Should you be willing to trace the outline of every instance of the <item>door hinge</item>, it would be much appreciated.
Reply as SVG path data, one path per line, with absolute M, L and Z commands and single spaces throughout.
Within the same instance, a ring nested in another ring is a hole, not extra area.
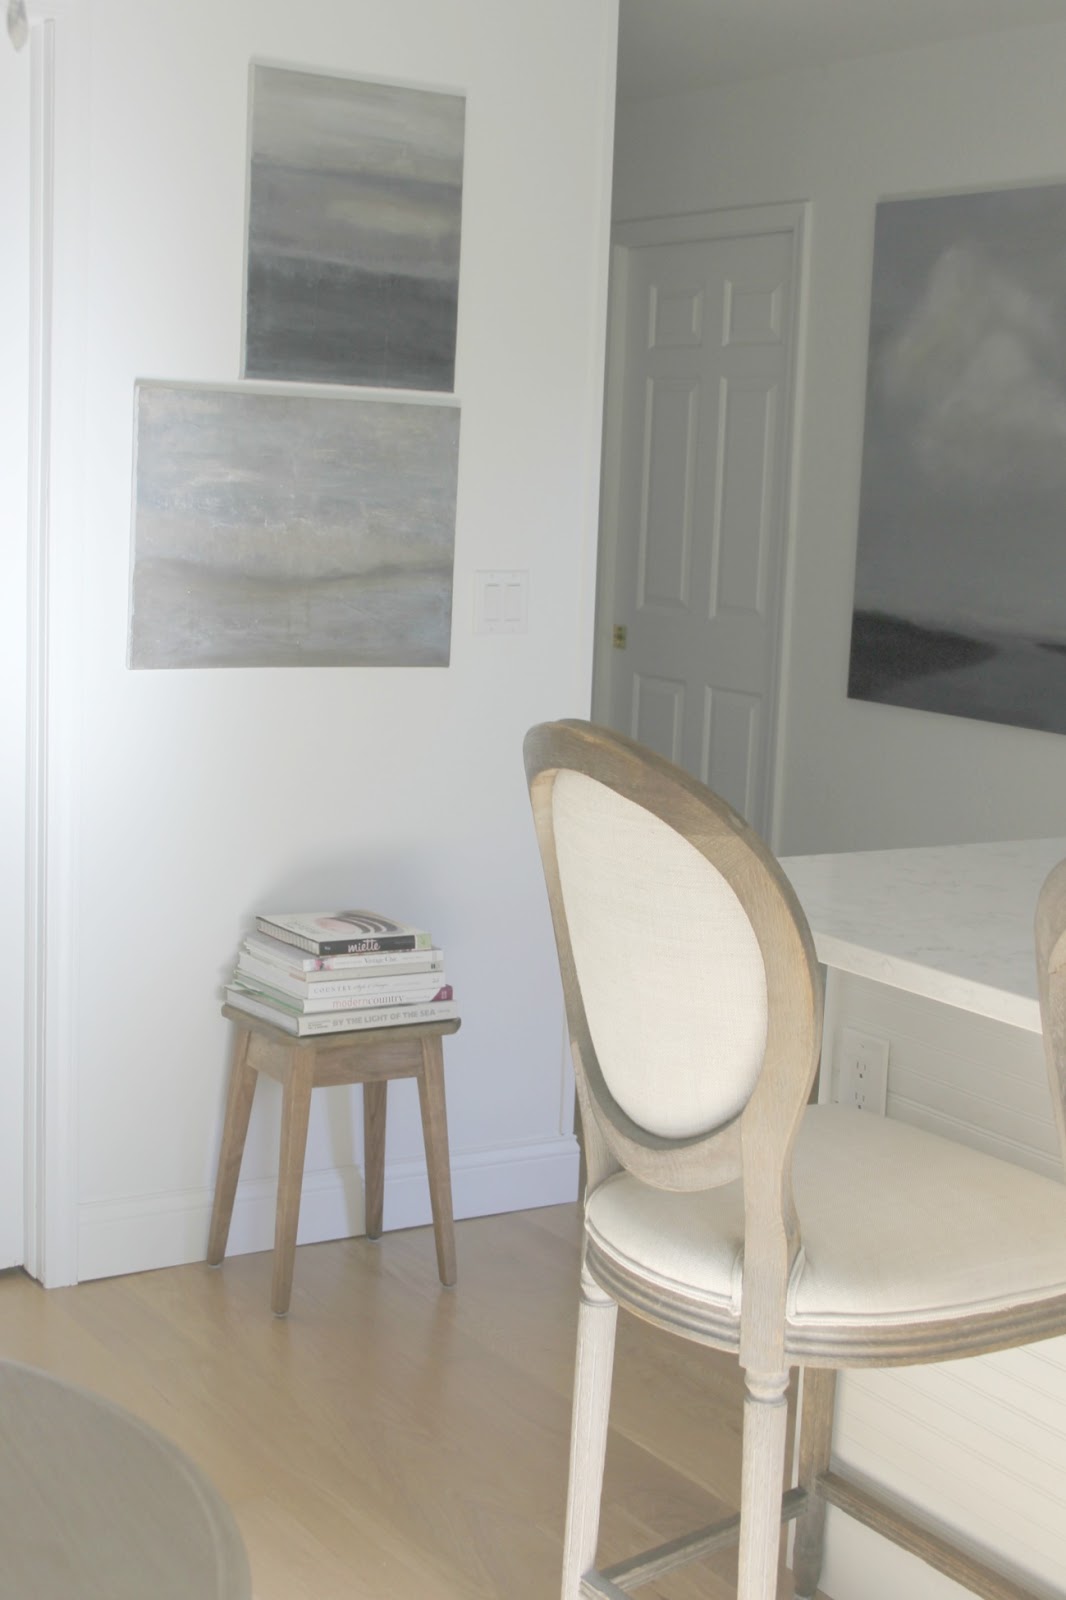
M 612 644 L 615 649 L 625 649 L 627 644 L 627 625 L 615 624 L 612 633 Z

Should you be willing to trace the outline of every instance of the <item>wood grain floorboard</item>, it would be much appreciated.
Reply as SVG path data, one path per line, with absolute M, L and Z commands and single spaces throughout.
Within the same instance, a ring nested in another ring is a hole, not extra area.
M 429 1228 L 299 1248 L 290 1315 L 282 1321 L 270 1313 L 271 1253 L 229 1258 L 219 1271 L 196 1264 L 45 1292 L 21 1273 L 0 1274 L 0 1355 L 44 1368 L 113 1398 L 173 1438 L 211 1476 L 238 1518 L 248 1548 L 257 1600 L 543 1600 L 558 1593 L 577 1303 L 579 1225 L 576 1206 L 465 1221 L 458 1225 L 459 1281 L 454 1291 L 441 1287 Z M 736 1507 L 740 1480 L 741 1380 L 735 1361 L 621 1317 L 599 1557 L 606 1566 Z M 640 1590 L 647 1600 L 733 1600 L 736 1556 L 728 1552 Z M 781 1600 L 792 1594 L 789 1576 L 781 1572 Z

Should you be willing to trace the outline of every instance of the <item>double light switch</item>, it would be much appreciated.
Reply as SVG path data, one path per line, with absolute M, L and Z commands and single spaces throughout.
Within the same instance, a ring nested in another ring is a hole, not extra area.
M 479 570 L 475 575 L 474 634 L 515 634 L 528 632 L 528 570 Z

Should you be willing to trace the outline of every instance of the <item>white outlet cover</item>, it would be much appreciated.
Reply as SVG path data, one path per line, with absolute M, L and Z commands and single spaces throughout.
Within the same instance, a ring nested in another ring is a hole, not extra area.
M 889 1041 L 845 1026 L 841 1030 L 836 1072 L 837 1084 L 836 1101 L 843 1105 L 855 1106 L 869 1113 L 882 1116 L 886 1114 L 888 1069 L 890 1048 Z

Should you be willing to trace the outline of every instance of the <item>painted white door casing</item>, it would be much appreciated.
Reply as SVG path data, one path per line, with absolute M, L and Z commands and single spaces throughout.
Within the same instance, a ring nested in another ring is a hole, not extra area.
M 4 528 L 3 582 L 0 586 L 0 737 L 4 754 L 0 777 L 0 897 L 4 910 L 0 936 L 0 1000 L 5 1023 L 3 1051 L 0 1055 L 0 1269 L 21 1265 L 24 1258 L 24 1046 L 27 818 L 27 556 L 29 432 L 26 397 L 30 387 L 30 344 L 27 311 L 30 295 L 31 81 L 29 51 L 14 52 L 4 31 L 0 31 L 0 147 L 5 151 L 0 186 L 0 215 L 4 222 L 4 246 L 0 253 L 0 422 L 0 526 Z

